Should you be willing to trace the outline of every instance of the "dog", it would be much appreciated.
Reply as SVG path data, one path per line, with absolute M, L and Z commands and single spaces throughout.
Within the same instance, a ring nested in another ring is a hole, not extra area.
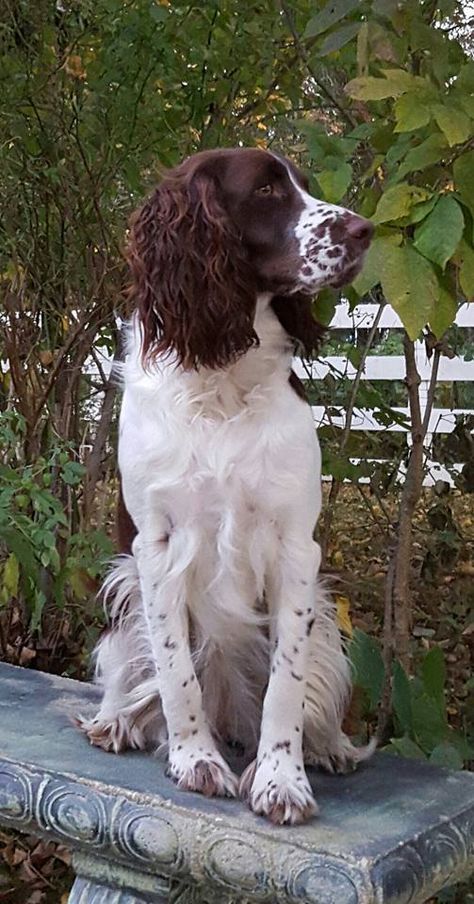
M 295 348 L 308 356 L 317 349 L 324 331 L 312 315 L 312 297 L 321 287 L 349 284 L 361 268 L 373 231 L 372 223 L 346 210 L 310 196 L 306 178 L 290 161 L 264 150 L 242 148 L 199 152 L 168 173 L 131 220 L 127 254 L 135 309 L 128 332 L 119 438 L 121 552 L 105 582 L 112 628 L 99 642 L 96 667 L 104 698 L 96 718 L 79 720 L 91 743 L 116 752 L 128 748 L 167 747 L 169 774 L 180 788 L 212 795 L 240 795 L 255 812 L 278 824 L 298 824 L 317 812 L 304 763 L 344 772 L 372 753 L 373 745 L 356 749 L 340 727 L 351 695 L 350 673 L 329 596 L 319 578 L 320 550 L 312 535 L 321 507 L 320 452 L 310 407 L 291 368 Z M 224 743 L 237 741 L 252 759 L 239 780 L 224 758 Z

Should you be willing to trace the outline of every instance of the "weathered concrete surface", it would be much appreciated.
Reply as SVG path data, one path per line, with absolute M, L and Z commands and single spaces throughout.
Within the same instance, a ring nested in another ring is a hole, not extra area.
M 149 754 L 131 753 L 114 756 L 92 747 L 71 723 L 71 716 L 94 708 L 98 693 L 92 686 L 0 663 L 0 824 L 57 838 L 77 852 L 76 867 L 81 876 L 71 896 L 71 904 L 137 904 L 169 900 L 181 904 L 232 904 L 250 901 L 319 904 L 412 904 L 424 901 L 432 892 L 466 874 L 474 867 L 474 775 L 440 769 L 415 761 L 379 755 L 353 775 L 340 777 L 309 771 L 322 815 L 303 827 L 274 828 L 235 801 L 211 799 L 178 790 L 164 774 L 164 764 Z

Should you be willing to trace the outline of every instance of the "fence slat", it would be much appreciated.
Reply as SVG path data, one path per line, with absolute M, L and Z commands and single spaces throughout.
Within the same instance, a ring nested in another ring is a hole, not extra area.
M 425 442 L 425 471 L 424 486 L 432 486 L 438 479 L 446 480 L 453 486 L 452 471 L 461 471 L 463 463 L 451 464 L 449 470 L 442 464 L 431 459 L 431 447 L 434 435 L 447 435 L 455 430 L 457 417 L 474 415 L 474 408 L 460 408 L 452 409 L 436 407 L 431 412 Z M 343 376 L 350 380 L 355 378 L 358 370 L 343 356 L 329 356 L 310 362 L 304 362 L 300 359 L 294 359 L 294 368 L 300 379 L 319 381 L 331 373 L 336 377 Z M 380 307 L 375 304 L 359 305 L 352 314 L 346 301 L 337 306 L 331 325 L 331 331 L 350 330 L 356 339 L 358 330 L 369 330 Z M 367 357 L 361 378 L 366 381 L 403 381 L 405 377 L 405 360 L 403 355 L 380 355 L 374 354 Z M 354 408 L 350 430 L 371 433 L 405 433 L 410 443 L 409 427 L 394 421 L 390 423 L 379 423 L 376 416 L 377 409 Z M 450 359 L 443 356 L 439 363 L 437 383 L 474 381 L 474 361 L 469 361 L 460 356 Z M 432 360 L 428 359 L 424 342 L 415 342 L 416 365 L 422 382 L 420 388 L 420 399 L 423 417 L 432 369 Z M 346 422 L 346 413 L 344 407 L 313 405 L 312 410 L 315 423 L 317 427 L 329 425 L 344 429 Z M 383 310 L 378 327 L 383 330 L 402 329 L 402 323 L 394 310 L 388 304 Z M 456 323 L 459 328 L 474 327 L 474 303 L 466 303 L 457 312 Z M 396 407 L 390 409 L 410 424 L 409 407 Z M 398 479 L 403 481 L 405 470 L 403 464 L 399 466 Z M 360 478 L 360 482 L 365 483 L 369 478 Z M 360 459 L 350 459 L 356 464 Z M 366 458 L 369 463 L 377 460 Z M 331 479 L 326 474 L 323 479 Z
M 379 308 L 378 304 L 360 304 L 351 314 L 348 302 L 342 302 L 336 308 L 335 313 L 330 325 L 330 329 L 370 329 Z M 383 329 L 402 329 L 403 325 L 399 317 L 390 305 L 386 305 L 381 316 L 379 327 Z M 460 327 L 474 326 L 474 302 L 467 302 L 458 309 L 455 322 Z
M 331 371 L 335 376 L 342 374 L 349 379 L 354 379 L 357 372 L 356 368 L 344 357 L 338 356 L 330 356 L 323 359 L 306 364 L 299 359 L 295 359 L 294 369 L 299 377 L 303 380 L 307 379 L 318 380 L 324 379 Z M 361 379 L 374 381 L 385 380 L 390 381 L 403 380 L 405 375 L 405 361 L 403 356 L 377 355 L 368 355 Z M 474 361 L 466 361 L 462 356 L 451 359 L 442 356 L 439 367 L 438 382 L 447 381 L 451 382 L 466 381 L 474 381 Z M 422 381 L 429 381 L 431 374 L 431 364 L 427 357 L 423 343 L 417 343 L 416 353 L 417 367 Z
M 351 424 L 351 430 L 358 431 L 381 432 L 409 432 L 409 428 L 395 422 L 388 425 L 379 423 L 374 416 L 377 409 L 367 409 L 355 408 Z M 449 434 L 455 429 L 457 416 L 464 415 L 474 415 L 474 411 L 470 409 L 454 409 L 434 408 L 431 413 L 427 432 L 431 434 Z M 330 417 L 325 406 L 312 406 L 313 417 L 317 426 L 330 425 L 343 428 L 345 424 L 345 409 L 339 406 L 330 406 Z M 410 417 L 409 407 L 393 407 L 392 410 L 408 421 Z

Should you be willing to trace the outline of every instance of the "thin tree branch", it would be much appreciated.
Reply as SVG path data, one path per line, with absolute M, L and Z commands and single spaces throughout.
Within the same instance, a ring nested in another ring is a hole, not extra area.
M 321 91 L 335 108 L 336 108 L 347 123 L 354 129 L 358 123 L 349 110 L 342 106 L 340 102 L 331 91 L 320 79 L 313 69 L 295 26 L 293 15 L 287 4 L 282 0 L 280 0 L 280 7 L 285 17 L 293 37 L 298 54 L 305 66 L 309 74 Z
M 385 302 L 380 304 L 368 335 L 351 389 L 351 393 L 346 413 L 345 423 L 339 448 L 341 452 L 346 448 L 350 435 L 355 404 L 367 357 L 373 342 L 381 317 Z M 334 509 L 342 483 L 340 479 L 333 478 L 327 504 L 325 510 L 320 538 L 323 565 L 326 561 L 329 545 L 329 536 L 334 516 Z
M 425 438 L 428 430 L 432 409 L 433 407 L 440 362 L 441 354 L 441 349 L 435 346 L 432 368 L 425 409 L 422 425 L 423 440 Z

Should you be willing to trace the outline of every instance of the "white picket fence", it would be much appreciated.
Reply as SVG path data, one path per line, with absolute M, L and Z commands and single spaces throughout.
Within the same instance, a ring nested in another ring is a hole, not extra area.
M 457 415 L 474 415 L 474 409 L 458 409 L 434 407 L 431 413 L 425 444 L 425 485 L 432 485 L 439 479 L 445 480 L 452 484 L 452 477 L 445 467 L 431 458 L 431 448 L 434 435 L 451 433 L 455 429 Z M 295 358 L 294 367 L 301 380 L 320 381 L 329 373 L 341 375 L 353 381 L 358 371 L 345 357 L 332 356 L 313 361 L 308 367 L 307 363 Z M 368 355 L 360 379 L 372 381 L 403 381 L 405 376 L 405 361 L 403 355 Z M 331 331 L 354 331 L 371 329 L 379 308 L 374 304 L 359 305 L 352 314 L 347 303 L 341 303 L 337 308 L 331 324 Z M 407 427 L 395 422 L 383 426 L 374 415 L 376 410 L 355 407 L 349 428 L 354 431 L 405 432 L 409 444 L 410 438 Z M 460 356 L 450 359 L 442 355 L 436 383 L 458 381 L 474 381 L 474 361 L 466 361 Z M 415 351 L 417 367 L 421 379 L 420 396 L 423 419 L 433 363 L 428 358 L 424 342 L 415 342 Z M 331 405 L 330 417 L 324 406 L 314 405 L 313 409 L 314 419 L 317 426 L 328 424 L 342 428 L 346 426 L 346 413 L 343 408 Z M 402 329 L 402 324 L 397 314 L 389 305 L 382 312 L 378 326 L 380 330 Z M 456 319 L 457 326 L 461 328 L 474 327 L 474 303 L 466 303 L 459 309 Z M 410 414 L 408 406 L 391 409 L 409 422 Z M 464 462 L 451 466 L 460 471 Z M 403 464 L 399 471 L 399 477 L 403 479 Z
M 474 409 L 443 408 L 435 407 L 431 413 L 425 444 L 425 485 L 432 485 L 438 480 L 442 479 L 452 483 L 452 477 L 443 465 L 431 459 L 432 438 L 438 434 L 449 434 L 455 429 L 457 415 L 474 415 Z M 331 356 L 313 361 L 309 364 L 298 359 L 294 359 L 294 369 L 302 380 L 321 381 L 330 373 L 354 380 L 357 370 L 345 357 Z M 371 328 L 379 309 L 378 305 L 372 304 L 359 305 L 352 314 L 348 304 L 344 302 L 337 306 L 330 328 L 332 333 L 339 331 L 351 331 L 356 338 L 357 330 L 367 330 Z M 405 363 L 403 355 L 382 355 L 372 354 L 367 357 L 361 379 L 367 381 L 403 381 L 405 376 Z M 408 428 L 399 423 L 381 424 L 376 417 L 376 410 L 355 407 L 349 428 L 354 431 L 371 432 L 403 432 L 407 434 L 407 444 L 411 443 Z M 441 357 L 437 382 L 474 381 L 474 361 L 465 361 L 461 356 L 451 359 Z M 423 342 L 416 342 L 415 347 L 417 368 L 421 378 L 420 393 L 423 418 L 432 366 Z M 346 422 L 345 409 L 331 404 L 330 416 L 323 405 L 313 405 L 313 413 L 316 426 L 330 424 L 344 429 Z M 384 306 L 377 328 L 384 331 L 403 328 L 400 319 L 391 306 Z M 464 304 L 458 312 L 455 323 L 461 328 L 474 327 L 474 302 Z M 101 349 L 96 351 L 100 358 L 102 370 L 107 376 L 110 372 L 111 360 L 107 352 Z M 89 404 L 89 421 L 97 420 L 100 410 L 101 392 L 94 401 Z M 89 358 L 83 371 L 90 376 L 97 375 L 97 362 Z M 409 423 L 410 415 L 408 407 L 393 407 L 392 411 Z M 92 447 L 84 442 L 81 449 L 81 457 Z M 402 463 L 399 468 L 399 478 L 403 480 L 404 468 Z M 464 461 L 450 467 L 460 471 Z

